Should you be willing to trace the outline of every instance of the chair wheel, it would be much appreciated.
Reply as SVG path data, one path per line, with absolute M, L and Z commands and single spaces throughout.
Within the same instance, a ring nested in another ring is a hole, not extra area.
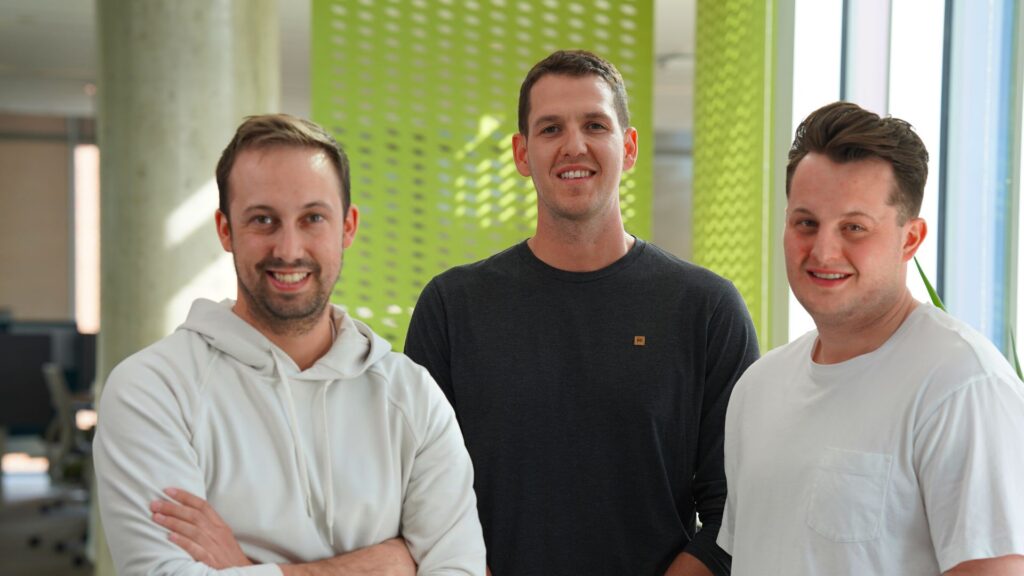
M 63 553 L 66 549 L 66 544 L 63 542 L 56 542 L 54 545 L 54 551 L 58 553 Z
M 31 536 L 28 540 L 27 544 L 31 548 L 38 548 L 41 543 L 41 538 L 38 536 Z

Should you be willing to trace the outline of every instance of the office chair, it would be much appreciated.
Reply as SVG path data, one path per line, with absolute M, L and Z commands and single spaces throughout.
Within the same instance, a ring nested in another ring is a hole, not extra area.
M 70 391 L 62 368 L 58 364 L 48 362 L 42 365 L 42 370 L 55 415 L 45 434 L 49 464 L 49 473 L 52 485 L 62 489 L 57 498 L 41 507 L 40 512 L 45 515 L 59 515 L 71 521 L 63 523 L 56 535 L 52 533 L 48 535 L 56 552 L 72 551 L 72 565 L 79 566 L 85 563 L 84 544 L 86 540 L 88 527 L 88 480 L 91 473 L 91 446 L 75 424 L 75 411 Z M 44 535 L 38 534 L 31 536 L 28 543 L 30 547 L 38 547 L 44 542 Z

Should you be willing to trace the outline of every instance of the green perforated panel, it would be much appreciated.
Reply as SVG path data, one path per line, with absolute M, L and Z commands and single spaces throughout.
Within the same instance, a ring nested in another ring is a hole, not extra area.
M 529 67 L 556 49 L 587 48 L 614 62 L 625 78 L 630 96 L 632 120 L 641 135 L 641 152 L 645 136 L 653 134 L 651 120 L 653 52 L 651 0 L 597 0 L 570 2 L 550 0 L 313 0 L 312 79 L 313 119 L 330 130 L 345 148 L 351 159 L 353 203 L 361 209 L 361 224 L 333 297 L 401 349 L 412 308 L 428 279 L 451 266 L 482 259 L 533 234 L 537 203 L 531 181 L 517 173 L 511 155 L 519 87 Z M 637 235 L 650 237 L 652 164 L 642 159 L 623 179 L 621 203 L 626 228 Z
M 695 261 L 732 280 L 745 299 L 765 351 L 770 319 L 770 260 L 769 215 L 771 187 L 770 137 L 771 133 L 771 61 L 770 34 L 772 29 L 769 11 L 772 3 L 764 0 L 698 0 L 697 16 L 694 148 L 693 239 Z

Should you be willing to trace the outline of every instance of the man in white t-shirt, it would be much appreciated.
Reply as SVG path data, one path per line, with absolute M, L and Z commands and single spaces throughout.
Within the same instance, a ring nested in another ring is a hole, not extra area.
M 838 575 L 1024 574 L 1024 386 L 998 351 L 981 335 L 937 308 L 917 303 L 906 287 L 907 266 L 926 235 L 926 223 L 918 217 L 927 171 L 927 151 L 907 122 L 877 115 L 841 101 L 816 110 L 798 128 L 787 168 L 787 208 L 784 240 L 788 279 L 794 293 L 813 318 L 818 329 L 768 354 L 749 368 L 737 384 L 727 409 L 725 463 L 729 494 L 718 544 L 733 555 L 733 574 Z

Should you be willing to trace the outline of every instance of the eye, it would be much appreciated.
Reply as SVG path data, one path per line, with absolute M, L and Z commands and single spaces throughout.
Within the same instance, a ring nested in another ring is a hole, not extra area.
M 847 225 L 847 230 L 854 232 L 864 232 L 868 229 L 859 224 L 852 223 Z
M 253 224 L 264 226 L 269 225 L 273 223 L 273 218 L 268 215 L 261 215 L 254 215 L 250 220 Z
M 316 223 L 325 222 L 326 218 L 321 214 L 317 213 L 314 213 L 307 216 L 307 220 L 312 223 Z
M 550 125 L 543 127 L 540 131 L 541 134 L 555 134 L 559 132 L 559 127 L 556 125 Z
M 608 129 L 604 124 L 597 122 L 592 122 L 587 125 L 588 129 L 592 131 L 604 131 Z
M 817 226 L 817 222 L 811 219 L 798 219 L 793 221 L 792 226 L 795 228 L 803 230 L 808 229 L 815 229 Z

